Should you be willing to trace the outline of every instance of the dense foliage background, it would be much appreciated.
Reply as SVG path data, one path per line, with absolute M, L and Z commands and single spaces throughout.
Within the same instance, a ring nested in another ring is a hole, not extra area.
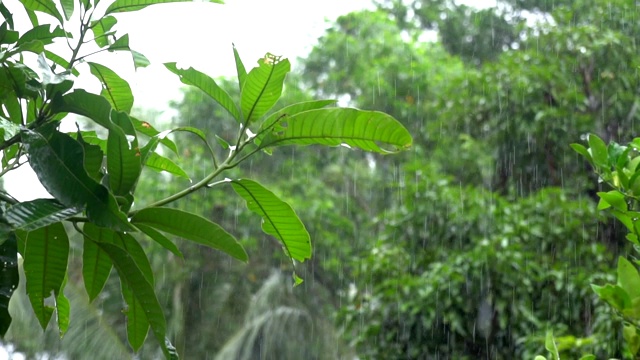
M 155 287 L 167 313 L 169 336 L 186 359 L 329 359 L 358 357 L 364 359 L 497 359 L 530 358 L 544 352 L 544 337 L 549 328 L 562 339 L 568 359 L 588 351 L 600 358 L 631 358 L 622 343 L 621 323 L 588 286 L 612 281 L 616 256 L 629 252 L 621 227 L 596 211 L 596 193 L 601 186 L 585 162 L 568 146 L 593 131 L 607 141 L 631 141 L 638 120 L 640 9 L 633 0 L 505 0 L 481 10 L 449 0 L 379 0 L 375 9 L 343 15 L 325 32 L 308 56 L 299 60 L 279 106 L 322 96 L 339 98 L 353 106 L 384 111 L 399 119 L 414 135 L 414 148 L 401 156 L 383 157 L 347 149 L 287 149 L 242 164 L 232 171 L 235 177 L 256 176 L 299 211 L 314 241 L 314 257 L 298 270 L 306 282 L 292 289 L 288 279 L 289 264 L 278 245 L 260 232 L 259 220 L 252 219 L 239 201 L 220 191 L 212 197 L 192 197 L 178 205 L 214 220 L 241 238 L 252 260 L 249 266 L 228 260 L 228 256 L 181 242 L 186 261 L 148 245 L 151 265 L 158 275 Z M 89 306 L 74 286 L 78 275 L 69 277 L 68 296 L 74 303 L 72 321 L 83 324 L 60 340 L 53 329 L 43 334 L 29 317 L 25 301 L 12 301 L 12 311 L 22 314 L 9 331 L 7 340 L 25 354 L 60 354 L 79 359 L 98 353 L 107 358 L 123 358 L 128 351 L 113 311 L 122 305 L 117 282 L 110 281 L 100 300 Z M 186 90 L 183 99 L 171 105 L 177 112 L 174 125 L 198 126 L 212 136 L 233 132 L 225 111 L 196 90 Z M 184 169 L 197 173 L 208 150 L 179 136 L 175 141 L 184 143 L 180 159 Z M 159 176 L 145 176 L 146 186 L 168 194 L 189 184 Z M 231 81 L 218 82 L 232 95 L 239 90 Z M 154 358 L 156 349 L 144 347 L 139 358 Z

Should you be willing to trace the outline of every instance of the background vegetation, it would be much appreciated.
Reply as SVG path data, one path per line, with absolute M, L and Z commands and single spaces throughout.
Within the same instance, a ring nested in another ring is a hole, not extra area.
M 179 243 L 186 261 L 149 244 L 145 247 L 157 277 L 155 287 L 167 316 L 169 336 L 186 359 L 349 359 L 497 359 L 530 358 L 545 352 L 545 333 L 552 328 L 567 359 L 591 352 L 599 358 L 634 358 L 623 338 L 623 324 L 589 286 L 614 281 L 616 258 L 631 252 L 624 227 L 596 210 L 596 192 L 607 188 L 568 144 L 585 140 L 588 132 L 596 133 L 607 142 L 627 143 L 635 137 L 638 115 L 640 22 L 637 4 L 631 0 L 505 0 L 490 8 L 479 9 L 448 0 L 379 0 L 375 9 L 347 14 L 338 19 L 291 74 L 279 106 L 319 97 L 339 98 L 355 107 L 385 111 L 401 121 L 415 137 L 412 150 L 399 156 L 383 157 L 349 149 L 291 148 L 245 162 L 231 171 L 234 178 L 257 176 L 298 211 L 314 241 L 314 257 L 297 269 L 306 282 L 292 289 L 288 279 L 288 262 L 277 243 L 269 240 L 239 201 L 220 190 L 212 197 L 192 197 L 178 205 L 214 220 L 241 239 L 252 260 L 249 266 L 231 261 L 228 256 L 187 243 Z M 99 300 L 87 306 L 85 296 L 74 287 L 80 275 L 69 274 L 68 299 L 85 305 L 73 306 L 72 321 L 84 325 L 60 340 L 54 328 L 44 333 L 29 323 L 28 306 L 17 297 L 11 305 L 16 318 L 5 340 L 27 354 L 65 354 L 70 358 L 84 358 L 91 354 L 104 354 L 105 358 L 121 358 L 129 353 L 116 311 L 122 304 L 118 281 L 110 279 Z M 171 105 L 177 112 L 173 125 L 201 127 L 214 143 L 214 135 L 233 134 L 227 112 L 197 90 L 186 90 L 183 99 Z M 179 160 L 186 171 L 197 173 L 208 150 L 177 135 L 175 141 L 183 144 Z M 143 176 L 144 186 L 169 195 L 189 183 L 158 176 Z M 143 359 L 157 356 L 156 349 L 146 344 L 138 355 Z M 221 79 L 218 83 L 233 96 L 239 91 L 234 83 Z

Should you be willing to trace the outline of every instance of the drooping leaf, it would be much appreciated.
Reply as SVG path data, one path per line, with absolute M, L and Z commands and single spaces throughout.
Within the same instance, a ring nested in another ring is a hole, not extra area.
M 61 0 L 61 4 L 63 9 L 64 16 L 67 21 L 70 20 L 70 19 L 73 14 L 75 1 L 73 0 Z
M 116 18 L 112 16 L 105 16 L 101 18 L 90 23 L 90 27 L 93 32 L 94 36 L 94 41 L 101 49 L 109 44 L 109 37 L 113 36 L 113 32 L 110 31 L 117 22 Z
M 286 59 L 282 60 L 268 53 L 264 58 L 260 59 L 259 66 L 251 70 L 247 75 L 241 93 L 241 106 L 243 121 L 247 124 L 253 123 L 262 117 L 267 111 L 273 107 L 281 95 L 286 75 L 290 70 L 290 62 Z
M 75 215 L 82 210 L 72 207 L 68 207 L 54 199 L 36 199 L 36 200 L 21 202 L 11 206 L 7 210 L 5 215 L 8 222 L 16 229 L 31 231 L 51 224 L 56 223 Z
M 188 240 L 220 250 L 242 261 L 247 261 L 248 257 L 244 249 L 235 238 L 218 225 L 200 216 L 180 210 L 176 209 L 160 207 L 144 208 L 138 212 L 131 218 L 134 225 L 141 224 L 149 226 L 158 230 L 182 237 Z
M 107 99 L 111 105 L 113 109 L 128 113 L 130 112 L 134 102 L 132 91 L 128 83 L 113 71 L 107 67 L 97 63 L 89 62 L 88 63 L 91 72 L 102 84 L 103 88 L 100 94 Z
M 8 231 L 9 228 L 5 223 L 0 230 L 0 234 L 2 242 L 0 245 L 0 337 L 4 337 L 11 323 L 11 317 L 8 310 L 10 299 L 19 282 L 17 251 L 17 242 L 15 234 Z
M 106 11 L 106 14 L 121 12 L 136 11 L 144 8 L 150 5 L 157 4 L 177 2 L 189 2 L 193 0 L 117 0 L 110 5 Z M 210 2 L 217 3 L 223 3 L 223 0 L 209 0 Z
M 237 50 L 234 44 L 233 46 L 234 58 L 235 60 L 237 75 L 239 87 L 240 92 L 242 92 L 243 87 L 246 80 L 247 74 L 246 70 Z
M 43 329 L 47 326 L 55 308 L 45 305 L 45 299 L 51 296 L 55 299 L 60 293 L 66 275 L 69 250 L 69 242 L 66 232 L 62 223 L 58 222 L 27 233 L 25 242 L 24 266 L 26 281 L 26 290 L 35 314 Z
M 60 338 L 62 338 L 68 329 L 70 322 L 70 303 L 68 299 L 64 294 L 64 289 L 66 285 L 67 281 L 66 275 L 60 290 L 60 291 L 55 298 L 56 318 Z
M 391 116 L 381 112 L 373 111 L 366 111 L 349 108 L 328 108 L 301 112 L 286 118 L 277 123 L 273 128 L 262 140 L 260 147 L 264 148 L 274 146 L 294 144 L 301 145 L 318 144 L 332 146 L 345 145 L 359 148 L 363 150 L 386 154 L 405 150 L 412 145 L 412 137 L 406 128 Z
M 142 306 L 127 283 L 121 280 L 121 289 L 123 297 L 127 305 L 126 309 L 123 311 L 126 316 L 127 339 L 133 350 L 136 352 L 141 348 L 148 334 L 150 325 Z
M 113 111 L 112 114 L 112 120 L 116 126 L 110 128 L 107 143 L 107 168 L 109 176 L 109 185 L 114 194 L 120 196 L 125 196 L 129 194 L 134 187 L 138 180 L 142 167 L 139 149 L 134 127 L 130 119 L 126 113 Z
M 164 354 L 168 359 L 171 355 L 165 343 L 166 327 L 166 321 L 161 307 L 155 294 L 153 286 L 146 278 L 128 252 L 116 245 L 106 242 L 99 242 L 98 245 L 108 254 L 117 270 L 121 280 L 125 281 L 138 301 L 143 310 L 145 315 L 156 338 L 160 344 Z
M 83 266 L 82 271 L 85 288 L 91 302 L 97 297 L 104 287 L 111 272 L 112 267 L 112 263 L 108 254 L 99 247 L 95 242 L 111 242 L 114 234 L 112 230 L 98 227 L 90 223 L 86 223 L 83 227 L 84 238 L 83 245 Z
M 87 117 L 106 129 L 111 129 L 114 125 L 111 119 L 111 115 L 112 107 L 108 100 L 101 96 L 90 93 L 82 89 L 77 89 L 72 92 L 64 95 L 55 99 L 53 103 L 53 110 L 56 112 L 68 112 Z
M 162 233 L 149 226 L 147 226 L 141 223 L 136 224 L 137 228 L 164 248 L 168 250 L 178 257 L 183 258 L 184 256 L 175 244 Z
M 55 4 L 52 0 L 19 0 L 25 8 L 31 11 L 37 11 L 45 13 L 50 15 L 56 18 L 61 25 L 63 23 L 63 19 Z
M 104 155 L 104 153 L 100 146 L 86 142 L 83 137 L 81 131 L 78 131 L 76 137 L 78 142 L 82 145 L 84 153 L 84 165 L 85 169 L 90 177 L 97 181 L 101 181 L 102 177 L 101 171 Z
M 9 29 L 13 29 L 14 27 L 13 17 L 12 14 L 8 8 L 1 2 L 0 3 L 0 15 L 2 15 L 8 25 Z
M 138 241 L 131 235 L 127 233 L 116 232 L 114 234 L 112 243 L 118 246 L 126 251 L 145 277 L 146 280 L 153 286 L 155 282 L 153 272 L 149 261 L 144 250 Z
M 54 129 L 43 129 L 44 133 L 40 133 L 28 130 L 22 131 L 22 138 L 27 147 L 30 164 L 46 190 L 67 207 L 86 208 L 87 216 L 95 223 L 101 226 L 127 231 L 133 230 L 128 221 L 126 215 L 119 210 L 114 197 L 107 189 L 89 176 L 83 166 L 83 148 L 79 143 L 69 136 Z
M 301 262 L 311 257 L 311 246 L 310 237 L 304 225 L 289 204 L 283 201 L 270 191 L 255 181 L 244 179 L 231 181 L 232 188 L 246 201 L 248 209 L 262 217 L 262 228 L 265 233 L 273 236 L 281 242 L 288 256 L 296 260 Z
M 195 86 L 201 90 L 219 104 L 231 114 L 234 119 L 238 120 L 240 117 L 239 111 L 235 103 L 226 91 L 218 86 L 214 79 L 203 73 L 191 67 L 187 69 L 178 69 L 175 62 L 173 63 L 164 63 L 165 67 L 175 74 L 178 75 L 182 83 Z

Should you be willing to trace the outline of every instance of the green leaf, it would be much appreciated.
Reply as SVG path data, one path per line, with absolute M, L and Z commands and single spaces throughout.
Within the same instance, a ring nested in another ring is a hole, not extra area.
M 301 262 L 311 257 L 311 246 L 310 237 L 304 225 L 289 204 L 283 201 L 270 191 L 255 181 L 244 179 L 231 181 L 232 188 L 246 201 L 248 209 L 262 217 L 262 228 L 264 232 L 275 237 L 282 243 L 286 253 L 289 257 Z
M 635 325 L 631 324 L 623 324 L 623 337 L 627 346 L 632 355 L 636 355 L 640 349 L 640 337 L 638 333 Z
M 0 247 L 0 337 L 4 337 L 11 323 L 11 317 L 8 310 L 10 299 L 19 282 L 17 251 L 17 242 L 15 234 L 8 232 L 8 226 L 4 225 L 0 225 L 5 229 L 1 232 L 2 240 Z
M 144 68 L 150 65 L 150 61 L 141 53 L 133 50 L 130 50 L 133 60 L 135 69 Z
M 45 49 L 44 52 L 46 58 L 66 69 L 69 69 L 69 65 L 70 65 L 65 59 L 54 53 L 50 51 Z M 78 70 L 74 68 L 70 70 L 73 75 L 78 76 L 80 75 Z
M 160 134 L 160 132 L 154 128 L 151 124 L 145 121 L 142 121 L 136 118 L 131 117 L 132 122 L 137 132 L 145 135 L 152 138 Z M 159 140 L 161 144 L 162 144 L 176 154 L 178 153 L 177 147 L 173 141 L 166 137 L 168 133 Z
M 113 33 L 110 31 L 117 22 L 116 18 L 112 16 L 105 16 L 97 20 L 90 22 L 90 27 L 93 32 L 94 36 L 94 40 L 97 45 L 101 48 L 103 48 L 109 44 L 109 36 L 113 36 Z
M 109 185 L 114 194 L 120 196 L 125 196 L 129 194 L 137 183 L 142 167 L 139 148 L 134 127 L 130 119 L 126 113 L 120 112 L 112 112 L 112 122 L 118 126 L 112 127 L 109 131 L 107 143 L 107 169 L 109 176 Z
M 606 144 L 597 136 L 593 134 L 589 134 L 588 140 L 590 148 L 589 151 L 593 160 L 594 164 L 599 167 L 607 168 L 609 164 L 608 159 L 608 150 Z
M 65 18 L 68 22 L 70 20 L 72 15 L 73 15 L 74 9 L 75 0 L 60 0 L 61 4 Z
M 64 289 L 66 285 L 67 280 L 66 275 L 60 290 L 55 299 L 56 315 L 56 320 L 58 325 L 59 335 L 61 339 L 66 332 L 69 326 L 70 322 L 70 303 L 68 299 L 64 294 Z
M 555 341 L 553 337 L 553 333 L 550 329 L 546 335 L 545 343 L 545 347 L 551 354 L 553 360 L 558 360 L 560 359 L 558 350 Z
M 84 167 L 90 177 L 97 181 L 101 181 L 102 177 L 102 173 L 101 172 L 104 154 L 100 146 L 86 142 L 83 137 L 81 131 L 78 131 L 76 137 L 78 142 L 82 145 L 84 153 Z
M 617 285 L 607 284 L 603 286 L 592 285 L 591 286 L 594 291 L 600 298 L 608 303 L 612 306 L 619 311 L 621 311 L 629 307 L 631 303 L 631 299 L 627 293 L 621 287 Z
M 585 355 L 584 355 L 578 360 L 596 360 L 596 359 L 595 355 L 589 354 Z
M 291 116 L 304 111 L 319 109 L 323 108 L 327 106 L 336 104 L 337 100 L 316 100 L 314 101 L 310 101 L 293 104 L 285 107 L 269 115 L 261 125 L 256 137 L 255 140 L 256 145 L 260 145 L 261 141 L 276 124 L 277 122 L 282 121 Z
M 108 254 L 117 270 L 121 280 L 125 281 L 142 308 L 151 328 L 163 351 L 165 357 L 169 358 L 171 354 L 165 342 L 166 328 L 166 321 L 161 307 L 155 294 L 153 286 L 146 278 L 128 252 L 116 245 L 106 242 L 99 242 L 98 245 Z
M 121 280 L 121 289 L 123 297 L 128 307 L 124 311 L 127 318 L 126 326 L 127 328 L 127 338 L 131 346 L 135 352 L 139 351 L 147 337 L 150 325 L 145 313 L 144 309 L 127 283 Z
M 82 89 L 77 89 L 72 92 L 59 97 L 55 99 L 52 107 L 54 112 L 68 112 L 87 117 L 106 129 L 111 129 L 114 125 L 111 121 L 110 115 L 112 110 L 111 105 L 107 99 L 98 95 L 90 93 Z
M 106 11 L 106 14 L 121 12 L 136 11 L 144 8 L 150 5 L 157 4 L 179 2 L 189 2 L 193 0 L 117 0 L 109 6 Z M 222 0 L 207 0 L 215 3 L 223 3 Z
M 632 300 L 636 298 L 640 297 L 640 276 L 637 269 L 633 264 L 623 257 L 619 257 L 618 262 L 618 266 L 617 270 L 618 278 L 617 282 L 620 287 L 625 290 Z
M 130 87 L 128 83 L 113 71 L 107 67 L 93 62 L 88 62 L 91 72 L 102 84 L 103 88 L 100 95 L 104 97 L 109 101 L 113 109 L 128 113 L 130 112 L 134 102 L 134 98 Z
M 8 208 L 5 215 L 7 220 L 12 226 L 15 229 L 30 231 L 55 223 L 59 222 L 77 214 L 80 210 L 76 208 L 66 206 L 54 199 L 37 199 L 35 200 L 18 203 Z
M 175 255 L 181 258 L 185 258 L 181 252 L 178 248 L 173 242 L 160 232 L 149 226 L 142 224 L 136 224 L 136 227 L 153 240 L 163 247 L 171 252 Z
M 144 276 L 147 281 L 152 285 L 155 283 L 152 268 L 144 250 L 138 241 L 134 237 L 127 233 L 119 233 L 114 233 L 114 234 L 112 243 L 125 250 L 133 260 Z
M 246 252 L 237 240 L 218 225 L 200 216 L 180 210 L 176 209 L 160 207 L 144 208 L 139 211 L 133 216 L 132 221 L 134 225 L 141 224 L 150 226 L 156 229 L 170 233 L 209 247 L 220 250 L 242 261 L 247 261 L 248 259 Z
M 236 48 L 234 44 L 233 47 L 234 57 L 235 61 L 237 74 L 239 87 L 240 92 L 242 92 L 245 81 L 246 81 L 247 73 L 242 61 Z
M 195 86 L 201 90 L 218 103 L 232 115 L 234 119 L 239 120 L 240 118 L 240 113 L 235 103 L 226 91 L 218 86 L 214 79 L 203 73 L 191 67 L 185 70 L 183 69 L 178 69 L 175 62 L 173 63 L 164 63 L 165 67 L 175 74 L 178 75 L 182 83 Z
M 53 295 L 55 299 L 60 293 L 66 275 L 69 252 L 69 240 L 63 225 L 59 222 L 36 230 L 28 232 L 26 236 L 24 260 L 24 266 L 26 281 L 26 290 L 35 313 L 43 329 L 47 327 L 54 309 L 45 304 L 45 299 Z
M 44 129 L 47 133 L 43 134 L 28 130 L 22 131 L 22 139 L 27 146 L 27 150 L 32 168 L 47 191 L 67 207 L 86 208 L 87 216 L 97 225 L 125 231 L 133 230 L 127 219 L 126 215 L 119 210 L 114 197 L 107 189 L 89 176 L 83 166 L 83 159 L 84 155 L 82 145 L 69 136 L 54 129 Z
M 98 227 L 90 223 L 85 223 L 83 227 L 83 234 L 84 238 L 83 245 L 83 266 L 82 270 L 84 283 L 90 302 L 94 301 L 104 287 L 109 277 L 112 267 L 112 263 L 107 253 L 102 250 L 97 244 L 97 242 L 111 242 L 114 234 L 112 230 Z
M 153 152 L 148 154 L 148 156 L 144 165 L 148 168 L 157 172 L 165 171 L 172 174 L 186 179 L 190 179 L 187 173 L 180 167 L 171 160 L 154 152 Z
M 571 148 L 575 151 L 581 155 L 591 164 L 593 164 L 593 160 L 592 157 L 587 148 L 580 144 L 575 143 L 571 144 L 570 143 Z
M 241 107 L 244 124 L 248 125 L 258 120 L 270 109 L 275 105 L 281 95 L 286 75 L 290 70 L 290 64 L 287 59 L 281 60 L 273 55 L 267 54 L 264 58 L 259 60 L 259 66 L 251 70 L 247 76 L 242 88 L 241 97 Z
M 357 147 L 363 150 L 377 152 L 385 154 L 405 150 L 411 146 L 412 140 L 410 133 L 394 118 L 384 113 L 375 111 L 365 111 L 349 108 L 330 108 L 305 111 L 286 118 L 277 123 L 262 141 L 259 147 L 264 148 L 275 146 L 294 144 L 302 145 L 317 144 L 332 146 L 345 145 L 352 147 Z
M 46 24 L 31 28 L 30 30 L 24 33 L 16 43 L 18 45 L 22 45 L 35 40 L 39 40 L 45 45 L 53 43 L 53 39 L 61 37 L 66 37 L 67 35 L 61 27 L 56 26 L 53 31 L 50 30 L 51 24 Z
M 627 204 L 625 198 L 623 194 L 616 190 L 614 190 L 607 192 L 598 192 L 597 195 L 602 199 L 598 206 L 598 210 L 603 210 L 611 206 L 615 209 L 625 213 L 628 209 Z
M 63 19 L 55 4 L 52 0 L 20 0 L 26 10 L 43 12 L 52 16 L 58 20 L 60 24 L 63 24 Z
M 11 30 L 12 28 L 13 30 L 14 26 L 13 17 L 11 12 L 1 1 L 0 3 L 0 15 L 2 15 Z

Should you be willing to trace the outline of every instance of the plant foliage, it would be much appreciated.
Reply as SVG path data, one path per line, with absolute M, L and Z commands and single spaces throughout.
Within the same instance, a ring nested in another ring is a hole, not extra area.
M 116 35 L 117 13 L 135 11 L 151 5 L 180 0 L 116 0 L 103 12 L 95 11 L 99 0 L 24 1 L 22 5 L 32 21 L 32 26 L 24 31 L 15 26 L 10 10 L 0 2 L 0 12 L 4 18 L 0 31 L 0 146 L 3 175 L 28 162 L 45 188 L 54 198 L 20 202 L 7 193 L 0 193 L 0 254 L 3 258 L 0 285 L 0 335 L 4 336 L 11 322 L 7 307 L 10 295 L 18 285 L 17 253 L 24 258 L 26 289 L 35 314 L 44 330 L 55 313 L 61 337 L 70 325 L 70 303 L 64 295 L 69 263 L 69 224 L 83 236 L 82 272 L 86 291 L 91 302 L 98 297 L 114 267 L 117 272 L 126 306 L 128 340 L 133 350 L 139 351 L 150 329 L 166 358 L 178 358 L 167 336 L 167 326 L 163 310 L 154 292 L 154 274 L 140 241 L 143 233 L 175 254 L 182 255 L 171 239 L 173 235 L 221 251 L 241 261 L 247 261 L 248 257 L 241 241 L 212 220 L 169 206 L 190 194 L 229 183 L 251 211 L 263 218 L 263 231 L 279 240 L 293 264 L 311 258 L 311 239 L 304 225 L 290 206 L 256 181 L 247 179 L 222 179 L 226 172 L 261 152 L 271 152 L 284 145 L 342 145 L 380 153 L 394 153 L 408 148 L 413 143 L 409 132 L 391 116 L 378 112 L 344 108 L 325 108 L 334 101 L 318 101 L 291 105 L 275 113 L 269 113 L 280 97 L 290 65 L 287 59 L 267 53 L 248 73 L 237 50 L 233 49 L 238 75 L 239 97 L 233 98 L 209 76 L 192 68 L 179 69 L 174 62 L 165 64 L 167 69 L 179 76 L 183 83 L 197 87 L 228 111 L 236 121 L 237 132 L 233 137 L 218 136 L 228 154 L 220 159 L 200 129 L 186 127 L 160 131 L 131 115 L 134 99 L 130 85 L 115 70 L 89 60 L 96 52 L 86 48 L 92 42 L 101 52 L 124 51 L 130 53 L 136 67 L 147 66 L 148 59 L 130 48 L 128 34 Z M 138 184 L 144 167 L 188 178 L 186 171 L 158 151 L 159 144 L 174 152 L 179 149 L 168 136 L 173 132 L 187 132 L 197 135 L 211 151 L 212 165 L 205 176 L 189 187 L 142 207 L 137 207 Z M 82 64 L 88 65 L 89 71 L 102 85 L 101 93 L 94 94 L 73 86 L 84 69 Z M 59 123 L 73 114 L 87 118 L 89 124 L 69 133 L 62 131 Z M 69 43 L 69 54 L 56 54 L 48 49 L 55 39 Z M 80 27 L 77 32 L 65 31 L 72 26 L 69 20 L 74 13 L 79 13 Z M 46 14 L 50 23 L 39 25 L 35 12 Z M 37 61 L 33 64 L 25 60 L 28 52 L 37 54 Z M 96 124 L 100 131 L 88 130 Z M 94 40 L 86 40 L 91 31 Z M 294 272 L 296 283 L 302 282 Z

